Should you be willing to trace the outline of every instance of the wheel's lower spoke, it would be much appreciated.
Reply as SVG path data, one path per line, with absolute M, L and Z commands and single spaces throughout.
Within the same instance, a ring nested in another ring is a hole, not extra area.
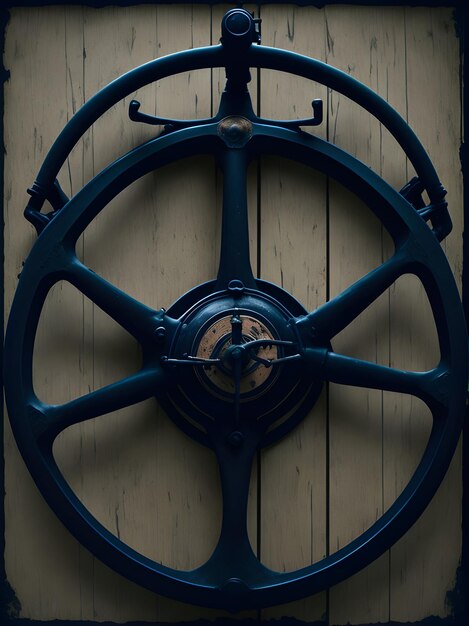
M 101 277 L 83 264 L 76 258 L 66 267 L 66 279 L 71 283 L 133 336 L 142 342 L 154 329 L 157 312 L 134 299 Z
M 409 394 L 420 398 L 427 403 L 431 409 L 446 403 L 446 383 L 448 378 L 446 369 L 441 366 L 426 372 L 415 372 L 396 369 L 338 354 L 332 351 L 309 349 L 305 353 L 306 358 L 316 371 L 321 373 L 322 378 L 330 382 L 346 385 Z
M 246 287 L 255 288 L 256 284 L 252 271 L 249 253 L 249 237 L 247 191 L 247 178 L 248 156 L 244 149 L 231 149 L 227 148 L 220 159 L 223 172 L 223 199 L 221 245 L 220 259 L 217 280 L 217 286 L 221 289 L 225 289 L 231 280 L 240 280 Z
M 48 434 L 54 437 L 67 427 L 132 405 L 145 400 L 156 395 L 166 382 L 166 376 L 161 367 L 155 368 L 145 368 L 133 375 L 60 405 L 42 405 L 39 409 L 44 418 L 32 424 L 37 436 Z
M 200 570 L 208 579 L 213 578 L 219 581 L 231 579 L 238 579 L 244 581 L 248 584 L 256 572 L 262 567 L 253 551 L 248 537 L 247 524 L 247 510 L 251 471 L 257 448 L 254 442 L 246 440 L 236 445 L 229 445 L 229 436 L 226 441 L 215 445 L 220 471 L 223 500 L 223 513 L 222 526 L 219 540 L 214 552 L 209 560 Z
M 403 251 L 397 251 L 394 256 L 385 261 L 382 265 L 370 272 L 337 296 L 304 318 L 298 323 L 308 325 L 318 337 L 328 340 L 332 338 L 345 328 L 401 276 L 409 265 L 409 261 Z
M 240 360 L 236 360 L 233 364 L 234 386 L 234 424 L 237 429 L 239 425 L 240 413 L 240 404 L 241 388 L 242 368 L 242 364 Z

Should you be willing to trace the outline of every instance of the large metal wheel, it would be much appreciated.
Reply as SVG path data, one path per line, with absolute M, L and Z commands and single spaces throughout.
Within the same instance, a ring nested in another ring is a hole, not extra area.
M 449 220 L 441 186 L 427 156 L 409 129 L 383 101 L 347 76 L 299 55 L 251 46 L 257 31 L 249 13 L 234 9 L 224 17 L 222 46 L 176 54 L 143 67 L 110 85 L 76 115 L 50 152 L 32 191 L 33 199 L 26 211 L 41 233 L 24 266 L 9 318 L 5 348 L 5 382 L 10 420 L 21 453 L 44 498 L 70 531 L 100 559 L 128 578 L 156 592 L 199 605 L 237 610 L 263 607 L 295 600 L 333 585 L 374 560 L 408 530 L 429 503 L 448 468 L 460 434 L 464 412 L 467 375 L 467 337 L 458 291 L 438 239 L 447 234 Z M 316 401 L 325 381 L 410 394 L 424 400 L 433 415 L 433 426 L 423 457 L 404 491 L 380 519 L 350 544 L 315 564 L 290 573 L 273 572 L 261 564 L 250 545 L 246 525 L 247 498 L 253 457 L 261 446 L 277 441 L 303 418 Z M 193 571 L 179 571 L 159 564 L 134 551 L 104 528 L 83 506 L 60 473 L 51 450 L 55 439 L 65 428 L 154 396 L 163 404 L 169 416 L 189 435 L 214 450 L 219 464 L 223 498 L 223 521 L 218 544 L 206 563 Z M 81 263 L 74 252 L 77 239 L 94 217 L 119 193 L 144 174 L 182 158 L 197 154 L 214 154 L 223 171 L 224 189 L 221 256 L 217 278 L 183 295 L 168 311 L 150 309 L 114 287 Z M 246 171 L 250 160 L 268 152 L 303 163 L 341 182 L 371 209 L 391 235 L 395 249 L 391 258 L 333 299 L 309 314 L 287 291 L 254 277 L 249 262 L 246 187 Z M 245 90 L 249 66 L 271 67 L 314 78 L 354 95 L 390 127 L 408 152 L 433 203 L 420 209 L 352 156 L 322 139 L 300 132 L 287 123 L 272 123 L 255 117 Z M 49 217 L 37 212 L 45 197 L 59 198 L 54 177 L 77 138 L 110 105 L 140 84 L 180 71 L 218 65 L 227 67 L 228 83 L 218 116 L 202 123 L 174 123 L 171 131 L 136 148 L 109 166 Z M 142 348 L 142 364 L 139 373 L 62 405 L 45 405 L 35 395 L 32 379 L 32 355 L 38 322 L 48 290 L 59 280 L 69 281 L 137 339 Z M 423 373 L 402 371 L 347 357 L 332 351 L 331 340 L 405 272 L 417 275 L 427 292 L 437 328 L 441 357 L 438 367 Z M 432 220 L 432 231 L 423 218 Z

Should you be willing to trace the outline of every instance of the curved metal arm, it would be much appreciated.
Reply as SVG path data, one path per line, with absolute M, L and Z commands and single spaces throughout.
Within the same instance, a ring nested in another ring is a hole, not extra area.
M 242 58 L 247 67 L 265 68 L 283 71 L 321 83 L 348 97 L 367 110 L 389 130 L 407 154 L 429 196 L 431 203 L 435 209 L 434 232 L 440 241 L 451 231 L 452 226 L 445 199 L 446 192 L 426 152 L 416 135 L 401 116 L 381 97 L 353 77 L 320 61 L 293 52 L 262 46 L 251 45 Z M 143 86 L 171 75 L 198 69 L 230 66 L 232 55 L 223 45 L 216 45 L 176 53 L 151 61 L 128 72 L 106 86 L 80 108 L 60 133 L 47 155 L 31 189 L 32 196 L 25 210 L 26 215 L 39 212 L 45 200 L 50 194 L 59 171 L 78 140 L 99 117 L 120 100 Z
M 434 232 L 440 241 L 449 234 L 452 228 L 452 223 L 444 199 L 446 192 L 426 151 L 415 133 L 397 111 L 385 100 L 365 85 L 348 74 L 321 61 L 288 51 L 263 46 L 261 47 L 252 47 L 250 53 L 250 61 L 252 66 L 283 71 L 315 81 L 333 89 L 349 98 L 367 110 L 386 127 L 398 142 L 411 161 L 429 196 L 431 204 L 438 209 L 437 224 L 434 224 Z
M 223 46 L 219 45 L 178 52 L 146 63 L 130 71 L 111 82 L 97 93 L 80 108 L 61 131 L 46 156 L 35 181 L 31 188 L 32 196 L 25 211 L 40 211 L 57 175 L 71 151 L 81 137 L 91 126 L 98 119 L 115 104 L 131 93 L 148 84 L 166 77 L 186 71 L 223 66 L 225 58 Z

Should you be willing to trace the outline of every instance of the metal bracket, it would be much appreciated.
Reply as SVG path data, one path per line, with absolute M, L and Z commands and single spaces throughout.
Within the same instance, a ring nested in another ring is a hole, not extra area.
M 153 125 L 163 125 L 165 132 L 171 132 L 179 129 L 216 123 L 226 116 L 219 112 L 223 110 L 221 106 L 218 114 L 211 118 L 186 120 L 172 119 L 150 115 L 139 111 L 141 104 L 136 100 L 132 100 L 129 105 L 129 118 L 133 121 Z M 296 120 L 274 120 L 258 117 L 253 113 L 247 117 L 251 122 L 271 126 L 277 126 L 297 131 L 301 131 L 301 127 L 307 126 L 312 127 L 320 125 L 323 121 L 323 102 L 320 98 L 312 100 L 313 117 Z
M 61 209 L 68 203 L 69 199 L 61 187 L 59 181 L 55 179 L 51 188 L 45 189 L 35 181 L 31 187 L 27 189 L 27 193 L 33 198 L 27 206 L 24 212 L 25 217 L 36 229 L 38 236 L 42 231 Z M 42 205 L 46 199 L 49 201 L 53 208 L 52 212 L 45 214 L 41 212 L 33 206 L 35 200 Z
M 445 199 L 446 191 L 441 185 L 441 200 L 430 204 L 426 205 L 421 194 L 425 191 L 425 187 L 419 177 L 414 177 L 398 192 L 409 202 L 424 221 L 430 221 L 434 227 L 433 231 L 435 235 L 440 242 L 448 235 L 451 230 L 451 223 L 448 212 L 448 204 Z

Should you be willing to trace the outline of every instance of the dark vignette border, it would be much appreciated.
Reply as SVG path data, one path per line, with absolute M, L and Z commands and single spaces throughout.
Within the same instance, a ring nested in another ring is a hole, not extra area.
M 462 516 L 462 548 L 461 561 L 455 590 L 454 605 L 454 611 L 462 623 L 469 623 L 469 404 L 466 404 L 466 417 L 463 432 L 463 473 L 462 477 L 463 485 Z M 469 39 L 469 7 L 462 5 L 455 12 L 457 33 L 460 39 L 461 79 L 461 91 L 463 120 L 469 120 L 469 66 L 465 56 L 467 43 Z M 469 326 L 469 234 L 464 227 L 463 236 L 463 266 L 462 299 L 466 322 Z M 464 131 L 461 149 L 461 161 L 464 189 L 463 193 L 464 205 L 464 225 L 469 224 L 469 152 Z M 469 382 L 468 384 L 468 398 L 469 396 Z
M 107 6 L 129 6 L 147 4 L 204 4 L 208 5 L 227 4 L 243 4 L 241 0 L 234 0 L 230 2 L 223 0 L 86 0 L 82 1 L 64 0 L 5 0 L 1 3 L 4 8 L 15 7 L 26 7 L 60 5 L 79 5 L 99 8 Z M 320 8 L 329 5 L 394 6 L 425 7 L 460 7 L 464 11 L 465 0 L 347 0 L 257 0 L 249 3 L 253 5 L 278 4 L 294 4 L 298 6 L 314 6 Z M 244 4 L 248 4 L 248 0 L 244 0 Z
M 447 602 L 453 614 L 447 618 L 429 617 L 418 622 L 388 622 L 386 626 L 467 626 L 469 622 L 469 404 L 463 431 L 463 453 L 462 548 L 460 564 L 454 589 L 447 594 Z M 469 64 L 465 62 L 465 47 L 469 37 L 469 0 L 307 0 L 257 0 L 256 4 L 295 4 L 299 6 L 311 6 L 322 7 L 326 5 L 351 4 L 366 6 L 387 6 L 391 5 L 439 7 L 453 7 L 457 34 L 460 41 L 460 55 L 461 99 L 464 120 L 469 120 Z M 21 606 L 7 580 L 4 559 L 5 538 L 4 533 L 4 460 L 2 455 L 0 462 L 0 486 L 1 490 L 0 509 L 0 624 L 7 626 L 95 626 L 98 622 L 65 620 L 42 621 L 16 618 Z M 130 6 L 138 4 L 227 4 L 225 0 L 108 0 L 25 0 L 5 0 L 0 11 L 0 34 L 2 58 L 0 65 L 0 81 L 2 85 L 10 76 L 3 64 L 3 56 L 6 28 L 9 18 L 8 7 L 30 7 L 50 5 L 78 4 L 98 8 L 108 6 Z M 215 620 L 198 620 L 190 622 L 183 622 L 184 626 L 306 626 L 327 626 L 326 622 L 306 622 L 290 618 L 275 620 L 247 619 L 241 620 L 220 618 Z M 463 265 L 462 298 L 466 319 L 469 320 L 469 233 L 464 229 L 463 238 Z M 469 223 L 469 147 L 463 138 L 460 150 L 460 155 L 464 186 L 464 224 Z M 3 148 L 0 152 L 0 190 L 4 188 L 4 131 L 3 124 L 4 102 L 4 91 L 0 88 L 0 114 L 2 121 L 0 128 L 0 144 Z M 4 262 L 4 241 L 3 196 L 2 192 L 2 214 L 0 224 L 0 256 Z M 2 272 L 0 280 L 0 292 L 1 296 L 0 323 L 4 328 L 4 277 Z M 3 427 L 4 411 L 2 402 L 0 408 L 0 443 L 3 450 Z M 127 622 L 126 626 L 148 626 L 152 622 Z M 176 626 L 176 623 L 159 622 L 154 626 Z M 100 626 L 119 626 L 114 622 L 99 622 Z M 3 357 L 0 362 L 0 376 L 3 384 Z M 358 626 L 381 626 L 377 624 L 364 624 Z

